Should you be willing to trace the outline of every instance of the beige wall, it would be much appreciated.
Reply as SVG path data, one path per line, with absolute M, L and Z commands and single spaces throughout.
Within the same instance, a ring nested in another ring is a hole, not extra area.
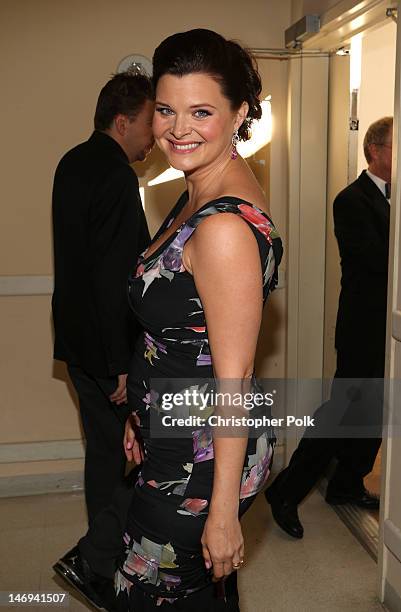
M 337 242 L 334 234 L 333 201 L 337 194 L 347 185 L 348 161 L 349 111 L 349 57 L 333 55 L 330 59 L 329 94 L 328 154 L 327 195 L 326 253 L 325 294 L 324 362 L 324 378 L 328 380 L 333 376 L 336 368 L 335 329 L 340 288 L 341 269 Z
M 2 179 L 1 183 L 2 223 L 0 229 L 0 275 L 52 275 L 51 231 L 51 187 L 54 170 L 61 154 L 90 135 L 95 103 L 99 90 L 123 57 L 131 53 L 140 53 L 151 57 L 155 46 L 169 33 L 194 27 L 209 27 L 253 47 L 282 46 L 283 32 L 290 22 L 290 0 L 277 3 L 264 0 L 252 0 L 245 6 L 241 0 L 232 0 L 229 4 L 206 0 L 201 5 L 172 0 L 167 4 L 158 0 L 141 6 L 131 0 L 72 0 L 65 2 L 50 0 L 2 0 L 0 7 L 0 68 L 2 75 Z M 77 411 L 61 365 L 54 366 L 52 360 L 52 339 L 49 295 L 0 297 L 0 312 L 2 344 L 0 382 L 2 389 L 0 443 L 34 443 L 80 439 L 81 435 Z M 270 153 L 273 176 L 270 191 L 272 213 L 281 232 L 286 230 L 286 172 L 284 128 L 287 70 L 285 62 L 270 62 L 263 66 L 264 90 L 273 96 L 274 135 Z M 270 302 L 277 324 L 275 334 L 265 331 L 258 358 L 261 372 L 284 373 L 285 290 L 279 290 Z M 82 465 L 80 459 L 63 462 L 0 463 L 0 476 L 68 470 Z M 148 215 L 153 231 L 182 188 L 177 181 L 154 189 L 158 205 Z M 138 171 L 144 176 L 157 174 L 156 169 L 162 162 L 155 152 L 152 163 Z
M 303 6 L 303 14 L 316 14 L 321 15 L 328 10 L 332 8 L 336 5 L 340 4 L 340 0 L 303 0 L 302 4 Z M 357 4 L 357 2 L 354 3 Z
M 292 15 L 293 23 L 300 19 L 305 15 L 310 15 L 314 14 L 321 15 L 328 10 L 340 3 L 340 0 L 292 0 Z M 357 1 L 354 2 L 357 4 Z
M 2 108 L 4 120 L 2 128 L 2 167 L 8 169 L 2 180 L 3 205 L 7 210 L 0 235 L 1 274 L 46 274 L 51 272 L 51 244 L 49 228 L 49 207 L 52 173 L 59 158 L 67 149 L 86 137 L 90 129 L 98 91 L 123 57 L 135 51 L 151 57 L 155 47 L 167 34 L 192 27 L 211 27 L 230 37 L 236 38 L 253 47 L 278 46 L 282 45 L 282 33 L 289 21 L 288 2 L 278 3 L 254 0 L 245 5 L 239 0 L 232 0 L 227 11 L 227 4 L 206 0 L 200 5 L 185 5 L 179 0 L 171 0 L 167 5 L 159 0 L 139 7 L 133 0 L 72 0 L 65 2 L 50 0 L 2 0 L 0 10 L 1 45 L 0 66 L 2 77 Z

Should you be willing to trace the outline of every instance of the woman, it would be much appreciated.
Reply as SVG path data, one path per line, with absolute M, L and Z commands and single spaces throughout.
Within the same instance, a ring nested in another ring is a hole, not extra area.
M 211 31 L 200 29 L 174 35 L 163 41 L 154 54 L 153 76 L 156 88 L 156 105 L 153 128 L 156 141 L 172 166 L 183 171 L 188 186 L 141 258 L 129 287 L 131 305 L 146 331 L 137 345 L 128 385 L 129 400 L 144 443 L 144 459 L 125 534 L 126 557 L 115 577 L 120 609 L 141 610 L 239 610 L 234 570 L 239 569 L 244 560 L 244 547 L 239 518 L 265 483 L 270 467 L 274 441 L 266 431 L 257 438 L 213 436 L 211 427 L 193 428 L 189 437 L 157 438 L 150 436 L 150 418 L 160 409 L 150 379 L 213 378 L 220 382 L 233 379 L 243 384 L 252 380 L 255 353 L 264 300 L 276 281 L 277 266 L 281 257 L 281 243 L 265 211 L 265 197 L 249 167 L 236 151 L 237 140 L 247 140 L 252 119 L 260 118 L 260 78 L 247 51 Z M 128 424 L 125 441 L 127 456 L 132 459 L 134 433 Z

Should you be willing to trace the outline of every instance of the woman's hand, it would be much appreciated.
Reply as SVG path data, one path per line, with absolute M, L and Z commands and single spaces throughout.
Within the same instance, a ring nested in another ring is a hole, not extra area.
M 235 569 L 242 564 L 244 556 L 244 542 L 240 523 L 236 515 L 231 518 L 214 515 L 210 513 L 206 521 L 201 541 L 206 568 L 209 569 L 213 566 L 213 574 L 216 581 L 228 575 Z
M 139 417 L 133 412 L 128 418 L 125 425 L 125 430 L 123 444 L 126 457 L 129 462 L 134 461 L 137 465 L 141 463 L 145 457 L 140 443 L 138 434 L 139 434 L 138 428 L 140 423 Z

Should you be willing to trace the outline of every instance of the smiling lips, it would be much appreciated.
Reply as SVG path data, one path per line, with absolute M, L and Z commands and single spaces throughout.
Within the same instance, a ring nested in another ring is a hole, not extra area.
M 202 143 L 198 142 L 184 143 L 176 142 L 169 140 L 170 145 L 173 151 L 177 153 L 182 154 L 190 153 L 197 149 Z

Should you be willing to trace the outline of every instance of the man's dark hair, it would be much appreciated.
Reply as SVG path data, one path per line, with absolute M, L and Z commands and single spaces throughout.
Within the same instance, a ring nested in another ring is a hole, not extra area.
M 147 76 L 128 72 L 125 72 L 114 75 L 101 90 L 97 103 L 94 119 L 94 126 L 96 130 L 103 131 L 111 127 L 113 120 L 116 115 L 121 114 L 128 116 L 132 121 L 140 111 L 146 100 L 154 100 L 154 94 L 151 80 Z

